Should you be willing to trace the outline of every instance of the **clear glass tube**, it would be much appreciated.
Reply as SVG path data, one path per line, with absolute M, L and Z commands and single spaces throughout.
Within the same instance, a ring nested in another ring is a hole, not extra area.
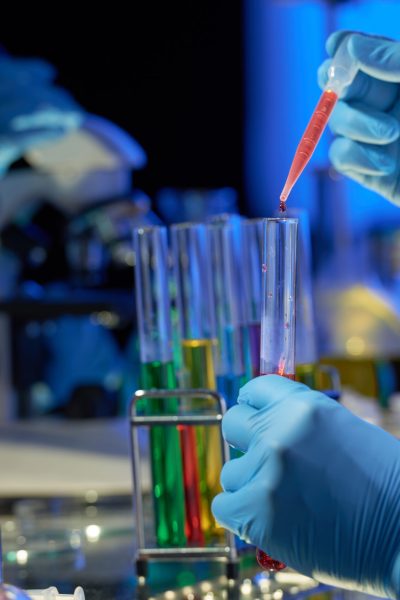
M 176 283 L 176 298 L 179 317 L 179 327 L 182 340 L 215 339 L 215 314 L 212 299 L 211 263 L 207 229 L 205 224 L 183 223 L 171 226 L 171 238 L 175 285 Z
M 176 381 L 172 356 L 172 336 L 170 316 L 170 303 L 168 291 L 167 233 L 165 227 L 148 227 L 136 229 L 133 235 L 135 258 L 135 281 L 137 316 L 139 334 L 141 367 L 141 386 L 145 389 L 172 389 L 176 387 Z M 182 450 L 186 454 L 186 447 L 183 442 L 181 447 L 181 435 L 177 428 L 156 426 L 150 429 L 150 448 L 156 536 L 158 545 L 162 547 L 183 546 L 187 543 L 186 531 L 188 531 L 185 504 L 187 493 L 184 478 Z M 179 410 L 178 399 L 171 398 L 167 402 L 160 399 L 144 399 L 142 409 L 145 414 L 177 414 Z
M 215 365 L 216 333 L 215 317 L 212 288 L 210 246 L 207 228 L 204 224 L 183 223 L 171 226 L 171 237 L 177 309 L 182 351 L 182 359 L 186 387 L 216 389 Z M 195 438 L 199 476 L 200 502 L 200 518 L 201 528 L 207 541 L 223 535 L 223 529 L 217 526 L 211 511 L 211 501 L 220 490 L 219 477 L 222 461 L 218 428 L 213 426 L 207 427 L 195 427 Z M 199 407 L 206 408 L 204 401 L 194 401 Z
M 297 233 L 298 219 L 292 218 L 271 218 L 264 221 L 264 229 L 263 262 L 262 268 L 263 276 L 263 290 L 261 327 L 260 374 L 279 374 L 294 379 L 295 375 L 295 299 Z
M 168 258 L 167 231 L 165 227 L 155 226 L 135 229 L 133 237 L 135 258 L 135 286 L 138 328 L 140 345 L 140 358 L 142 363 L 147 363 L 155 361 L 168 362 L 172 360 L 172 333 L 170 315 L 170 304 L 168 290 Z
M 295 301 L 297 232 L 298 220 L 293 218 L 271 218 L 264 221 L 263 257 L 262 271 L 263 275 L 261 331 L 260 368 L 260 374 L 278 374 L 295 380 Z M 278 571 L 285 568 L 285 564 L 273 558 L 258 548 L 257 553 L 257 560 L 262 567 L 271 571 Z
M 260 375 L 260 352 L 261 318 L 262 282 L 262 261 L 263 233 L 264 219 L 249 219 L 242 221 L 242 238 L 243 242 L 242 247 L 244 309 L 245 313 L 245 320 L 248 331 L 248 341 L 249 365 L 251 376 L 254 377 Z
M 235 235 L 236 231 L 233 223 L 228 220 L 213 220 L 208 226 L 211 252 L 213 287 L 213 301 L 216 312 L 216 324 L 218 345 L 217 350 L 216 368 L 217 372 L 217 385 L 219 392 L 223 394 L 229 406 L 236 402 L 240 388 L 246 381 L 245 339 L 241 313 L 241 277 L 240 265 L 235 252 Z
M 236 259 L 234 246 L 235 242 L 235 233 L 233 225 L 228 222 L 212 222 L 208 227 L 210 240 L 213 287 L 213 299 L 216 312 L 216 326 L 219 346 L 217 374 L 229 374 L 242 375 L 244 371 L 243 349 L 241 343 L 240 328 L 242 324 L 240 300 L 240 268 Z

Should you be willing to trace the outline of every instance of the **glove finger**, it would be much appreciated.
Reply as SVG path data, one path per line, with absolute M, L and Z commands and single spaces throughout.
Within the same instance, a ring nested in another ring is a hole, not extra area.
M 341 100 L 354 101 L 362 101 L 364 105 L 383 111 L 390 109 L 397 98 L 398 86 L 395 84 L 386 82 L 372 78 L 368 75 L 360 71 L 350 86 L 346 88 L 341 96 Z M 323 90 L 328 80 L 328 69 L 331 63 L 331 59 L 327 59 L 318 69 L 318 84 Z
M 265 539 L 272 520 L 272 511 L 271 497 L 281 476 L 282 470 L 279 456 L 273 455 L 271 459 L 271 472 L 266 472 L 265 477 L 254 479 L 236 492 L 225 492 L 216 496 L 212 503 L 212 511 L 218 523 L 237 534 L 244 540 L 259 545 L 261 541 L 265 544 Z
M 365 175 L 382 176 L 389 175 L 393 173 L 396 167 L 394 159 L 390 152 L 390 146 L 382 147 L 365 144 L 341 137 L 338 137 L 332 144 L 329 151 L 329 157 L 335 169 L 341 172 L 348 171 L 356 171 Z
M 371 144 L 384 145 L 394 142 L 400 135 L 400 124 L 397 119 L 389 114 L 378 111 L 365 106 L 358 106 L 339 101 L 330 119 L 330 128 L 334 134 L 344 136 L 353 140 Z
M 377 36 L 364 34 L 353 30 L 338 30 L 330 35 L 327 40 L 325 45 L 327 53 L 331 56 L 333 56 L 337 50 L 340 44 L 347 35 L 354 35 L 381 41 L 393 41 L 392 39 L 384 36 Z
M 261 409 L 281 401 L 296 392 L 306 390 L 310 391 L 308 387 L 300 383 L 278 375 L 265 375 L 254 379 L 244 385 L 239 392 L 238 403 L 241 405 L 247 405 L 257 409 Z
M 331 59 L 326 59 L 319 67 L 317 73 L 317 79 L 319 87 L 322 89 L 324 88 L 328 80 L 328 70 L 331 63 Z
M 246 487 L 236 492 L 224 492 L 219 494 L 213 499 L 211 507 L 213 515 L 218 523 L 227 529 L 240 536 L 243 529 L 243 523 L 249 515 L 246 512 L 246 507 L 251 508 L 248 504 L 248 493 Z
M 371 76 L 384 81 L 398 83 L 400 82 L 400 42 L 392 41 L 385 38 L 368 36 L 360 34 L 353 34 L 350 39 L 348 47 L 351 55 L 357 62 L 360 70 Z
M 369 181 L 374 180 L 375 180 L 374 176 L 366 175 L 357 171 L 355 171 L 350 169 L 348 170 L 342 170 L 341 173 L 346 176 L 360 184 L 371 189 L 374 189 L 372 185 L 368 183 Z
M 338 30 L 331 34 L 328 38 L 325 45 L 327 53 L 331 56 L 334 55 L 338 47 L 345 37 L 350 34 L 355 33 L 350 30 Z
M 223 490 L 227 492 L 233 492 L 238 490 L 244 486 L 256 475 L 260 468 L 268 458 L 269 454 L 267 445 L 263 443 L 263 452 L 256 451 L 252 448 L 242 456 L 225 463 L 222 469 L 220 479 Z
M 254 407 L 242 405 L 243 406 L 235 405 L 224 415 L 222 423 L 222 429 L 225 440 L 232 446 L 244 452 L 246 452 L 249 446 L 253 433 L 252 420 L 257 413 Z

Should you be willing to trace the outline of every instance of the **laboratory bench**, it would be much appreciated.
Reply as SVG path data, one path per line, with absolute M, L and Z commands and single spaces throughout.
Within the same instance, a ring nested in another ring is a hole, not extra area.
M 241 558 L 241 574 L 237 584 L 227 581 L 222 564 L 207 562 L 154 562 L 150 565 L 147 585 L 138 585 L 134 572 L 135 532 L 133 522 L 130 496 L 98 497 L 94 503 L 88 495 L 85 500 L 76 498 L 58 498 L 8 499 L 0 504 L 0 520 L 3 532 L 4 577 L 6 581 L 25 589 L 44 589 L 54 584 L 61 593 L 72 593 L 77 586 L 82 586 L 87 600 L 125 600 L 152 598 L 196 600 L 202 598 L 206 600 L 254 598 L 277 600 L 284 598 L 325 598 L 330 591 L 329 587 L 320 585 L 313 580 L 293 572 L 281 572 L 272 577 L 259 571 L 256 565 L 254 549 L 250 548 Z
M 287 598 L 337 598 L 364 598 L 321 585 L 309 578 L 286 570 L 271 577 L 257 567 L 253 547 L 241 555 L 240 577 L 237 584 L 231 585 L 224 576 L 224 564 L 213 562 L 150 562 L 147 585 L 137 585 L 134 566 L 136 531 L 132 512 L 131 469 L 129 451 L 129 428 L 125 419 L 110 419 L 70 423 L 66 421 L 44 419 L 0 425 L 0 470 L 3 474 L 0 492 L 0 522 L 2 529 L 5 580 L 24 589 L 42 589 L 54 585 L 62 593 L 71 593 L 77 585 L 82 587 L 88 600 L 118 600 L 154 598 L 169 600 L 191 600 L 248 599 L 279 600 Z M 400 432 L 400 412 L 395 401 L 393 411 L 382 411 L 376 402 L 353 393 L 344 392 L 344 403 L 363 418 L 381 425 L 396 435 Z M 144 478 L 144 506 L 151 506 L 150 481 Z M 148 508 L 144 513 L 145 522 L 152 523 Z

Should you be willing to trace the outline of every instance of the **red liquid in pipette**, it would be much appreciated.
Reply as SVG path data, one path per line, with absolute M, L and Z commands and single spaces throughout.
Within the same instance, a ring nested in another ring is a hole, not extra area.
M 294 185 L 309 161 L 327 124 L 329 118 L 338 99 L 337 94 L 330 90 L 326 90 L 322 94 L 311 118 L 297 148 L 289 173 L 282 192 L 280 196 L 280 211 L 284 213 L 286 201 Z
M 260 566 L 264 569 L 269 571 L 274 572 L 282 570 L 286 568 L 286 564 L 278 560 L 274 559 L 262 550 L 257 547 L 256 555 L 257 561 Z M 281 369 L 278 369 L 278 374 L 295 381 L 295 374 L 287 374 L 282 372 Z

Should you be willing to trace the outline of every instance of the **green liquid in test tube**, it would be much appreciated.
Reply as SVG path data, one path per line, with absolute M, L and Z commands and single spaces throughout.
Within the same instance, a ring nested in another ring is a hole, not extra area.
M 204 224 L 183 223 L 171 226 L 171 234 L 180 338 L 181 338 L 182 362 L 186 377 L 185 387 L 216 390 L 215 367 L 215 357 L 216 345 L 214 307 L 211 291 L 211 266 L 207 230 Z M 222 528 L 217 525 L 211 511 L 211 501 L 221 490 L 219 479 L 222 462 L 219 426 L 195 427 L 195 438 L 199 479 L 200 501 L 200 523 L 206 541 L 216 540 L 224 535 Z M 192 406 L 204 410 L 207 406 L 204 400 L 194 400 Z
M 145 389 L 171 389 L 177 388 L 172 357 L 172 335 L 170 317 L 170 306 L 168 290 L 167 251 L 167 233 L 165 227 L 148 227 L 134 230 L 136 307 L 139 333 L 141 368 L 141 386 Z M 161 547 L 178 547 L 186 545 L 185 520 L 185 499 L 180 434 L 177 428 L 170 426 L 153 426 L 150 430 L 150 446 L 155 524 L 157 544 Z M 163 399 L 144 399 L 142 407 L 146 415 L 178 414 L 178 399 Z

